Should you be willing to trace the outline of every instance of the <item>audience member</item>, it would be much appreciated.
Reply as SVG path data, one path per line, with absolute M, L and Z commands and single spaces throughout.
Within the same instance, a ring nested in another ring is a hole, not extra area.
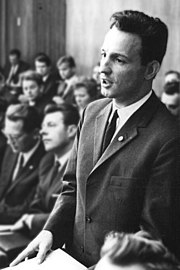
M 1 171 L 1 166 L 5 151 L 7 143 L 6 142 L 6 137 L 4 135 L 3 131 L 2 131 L 4 127 L 4 118 L 5 112 L 7 108 L 7 104 L 6 100 L 1 97 L 0 98 L 0 169 Z
M 39 53 L 35 58 L 35 66 L 36 72 L 40 74 L 42 76 L 43 84 L 43 91 L 42 89 L 43 96 L 45 96 L 50 102 L 55 95 L 56 95 L 58 82 L 59 78 L 57 78 L 57 76 L 52 70 L 52 65 L 51 60 L 47 55 L 43 53 Z
M 79 113 L 81 116 L 84 109 L 88 104 L 96 99 L 97 99 L 97 84 L 95 80 L 94 79 L 82 78 L 84 79 L 79 79 L 79 81 L 73 85 L 74 96 L 75 102 L 79 111 Z
M 165 84 L 175 82 L 180 82 L 180 72 L 179 72 L 175 70 L 170 70 L 166 72 L 165 75 Z
M 74 103 L 74 98 L 72 85 L 78 81 L 78 77 L 76 74 L 76 66 L 74 58 L 71 56 L 62 56 L 57 62 L 57 67 L 59 71 L 59 73 L 63 81 L 61 82 L 60 83 L 57 90 L 58 97 L 54 97 L 56 98 L 54 99 L 56 103 L 60 103 L 64 102 L 72 104 Z
M 162 93 L 161 100 L 166 106 L 169 111 L 175 116 L 178 118 L 180 115 L 180 82 L 174 81 L 175 82 L 170 82 L 165 84 L 164 88 L 164 92 Z
M 101 88 L 102 93 L 106 98 L 90 103 L 87 107 L 81 120 L 75 141 L 63 180 L 68 183 L 59 197 L 49 218 L 43 229 L 40 233 L 16 259 L 11 266 L 16 264 L 31 253 L 38 249 L 37 258 L 39 263 L 44 260 L 48 251 L 52 248 L 61 247 L 66 243 L 66 251 L 83 264 L 88 267 L 98 262 L 100 249 L 103 243 L 105 234 L 110 231 L 128 232 L 136 232 L 140 230 L 147 231 L 155 237 L 160 238 L 167 247 L 178 253 L 177 244 L 179 244 L 179 203 L 177 203 L 179 196 L 179 139 L 175 120 L 161 102 L 152 90 L 153 81 L 157 74 L 166 51 L 168 32 L 166 25 L 159 19 L 151 17 L 139 11 L 126 10 L 112 15 L 112 23 L 110 29 L 105 37 L 101 52 L 102 57 L 100 66 Z
M 39 130 L 41 123 L 39 115 L 35 108 L 20 104 L 10 105 L 6 111 L 5 120 L 4 133 L 7 137 L 9 146 L 7 147 L 2 164 L 0 178 L 0 217 L 0 224 L 10 224 L 16 222 L 27 209 L 34 195 L 36 187 L 38 183 L 38 169 L 39 163 L 44 154 L 44 148 L 40 141 L 39 134 Z
M 42 228 L 46 221 L 58 195 L 62 190 L 63 183 L 62 178 L 67 164 L 74 139 L 76 132 L 79 119 L 79 115 L 77 109 L 71 105 L 67 104 L 63 104 L 59 105 L 48 105 L 45 110 L 45 114 L 40 133 L 41 133 L 45 149 L 48 152 L 41 162 L 40 166 L 39 175 L 39 182 L 34 199 L 33 200 L 27 213 L 22 216 L 12 228 L 12 230 L 17 231 L 24 229 L 24 227 L 28 227 L 28 232 L 33 238 Z M 66 185 L 66 181 L 64 184 Z
M 35 71 L 30 70 L 22 74 L 22 85 L 23 93 L 24 95 L 19 97 L 20 100 L 29 104 L 29 106 L 34 106 L 38 111 L 41 115 L 43 115 L 45 106 L 53 101 L 48 99 L 50 98 L 49 97 L 45 95 L 42 94 L 43 85 L 42 76 L 38 73 Z
M 9 53 L 9 61 L 5 67 L 4 71 L 5 77 L 5 85 L 3 88 L 3 95 L 6 99 L 8 102 L 8 104 L 16 103 L 19 95 L 21 92 L 21 74 L 29 68 L 29 64 L 21 60 L 21 54 L 20 50 L 16 49 L 12 49 Z
M 20 86 L 20 77 L 19 77 L 21 73 L 25 71 L 29 68 L 29 64 L 21 60 L 21 54 L 20 50 L 16 49 L 12 49 L 9 53 L 9 63 L 5 69 L 6 81 L 6 85 L 14 89 L 14 87 Z
M 119 270 L 123 269 L 130 270 L 176 270 L 180 269 L 180 264 L 177 260 L 167 249 L 161 242 L 141 236 L 137 234 L 128 234 L 115 232 L 111 232 L 106 238 L 103 246 L 101 250 L 101 257 L 100 261 L 96 264 L 95 270 Z

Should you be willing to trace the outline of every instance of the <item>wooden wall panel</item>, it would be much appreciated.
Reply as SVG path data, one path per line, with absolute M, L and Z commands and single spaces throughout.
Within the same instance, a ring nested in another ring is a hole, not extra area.
M 0 0 L 0 9 L 3 16 L 0 18 L 0 22 L 3 21 L 3 27 L 0 27 L 0 29 L 4 31 L 0 36 L 3 37 L 4 42 L 1 41 L 0 45 L 1 53 L 6 56 L 7 61 L 9 50 L 13 48 L 17 48 L 21 50 L 22 54 L 22 58 L 31 63 L 33 63 L 33 60 L 36 53 L 40 52 L 44 52 L 51 56 L 54 64 L 58 58 L 65 53 L 65 19 L 66 9 L 65 0 Z M 0 64 L 3 65 L 5 61 L 1 60 Z
M 150 15 L 160 17 L 163 21 L 167 23 L 169 30 L 169 38 L 167 52 L 160 71 L 154 83 L 154 88 L 159 95 L 162 90 L 162 82 L 165 71 L 172 69 L 180 70 L 180 33 L 179 29 L 180 25 L 180 1 L 178 0 L 125 0 L 93 0 L 89 1 L 79 0 L 67 0 L 67 36 L 66 41 L 67 45 L 66 49 L 68 53 L 73 55 L 76 59 L 79 73 L 84 73 L 90 75 L 93 66 L 97 61 L 99 57 L 99 50 L 102 44 L 104 36 L 109 27 L 109 18 L 113 12 L 125 9 L 136 9 L 144 12 Z

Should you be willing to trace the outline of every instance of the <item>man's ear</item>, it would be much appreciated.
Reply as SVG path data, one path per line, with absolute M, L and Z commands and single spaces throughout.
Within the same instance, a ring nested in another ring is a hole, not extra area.
M 71 125 L 69 125 L 67 130 L 68 134 L 69 139 L 70 138 L 74 138 L 76 134 L 77 130 L 77 126 L 73 124 Z
M 156 60 L 154 60 L 152 61 L 147 64 L 145 73 L 144 77 L 147 81 L 148 80 L 154 79 L 159 71 L 160 67 L 160 63 Z

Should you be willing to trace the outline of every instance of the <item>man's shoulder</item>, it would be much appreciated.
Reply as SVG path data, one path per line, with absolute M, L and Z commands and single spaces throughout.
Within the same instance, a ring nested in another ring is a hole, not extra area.
M 110 103 L 112 102 L 112 100 L 108 98 L 101 98 L 103 99 L 99 99 L 92 102 L 87 106 L 87 110 L 93 111 L 97 110 L 101 110 L 102 109 Z

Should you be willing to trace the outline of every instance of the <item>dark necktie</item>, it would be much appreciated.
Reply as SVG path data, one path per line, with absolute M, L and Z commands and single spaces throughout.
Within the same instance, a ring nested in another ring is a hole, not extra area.
M 116 124 L 118 116 L 117 110 L 115 110 L 112 118 L 110 123 L 108 124 L 106 129 L 105 132 L 103 142 L 102 149 L 102 153 L 103 153 L 111 141 L 112 138 L 115 132 L 116 128 Z
M 54 165 L 53 165 L 51 177 L 51 181 L 50 181 L 51 183 L 51 185 L 54 180 L 55 178 L 56 180 L 56 176 L 57 177 L 60 166 L 60 162 L 59 161 L 55 161 Z

